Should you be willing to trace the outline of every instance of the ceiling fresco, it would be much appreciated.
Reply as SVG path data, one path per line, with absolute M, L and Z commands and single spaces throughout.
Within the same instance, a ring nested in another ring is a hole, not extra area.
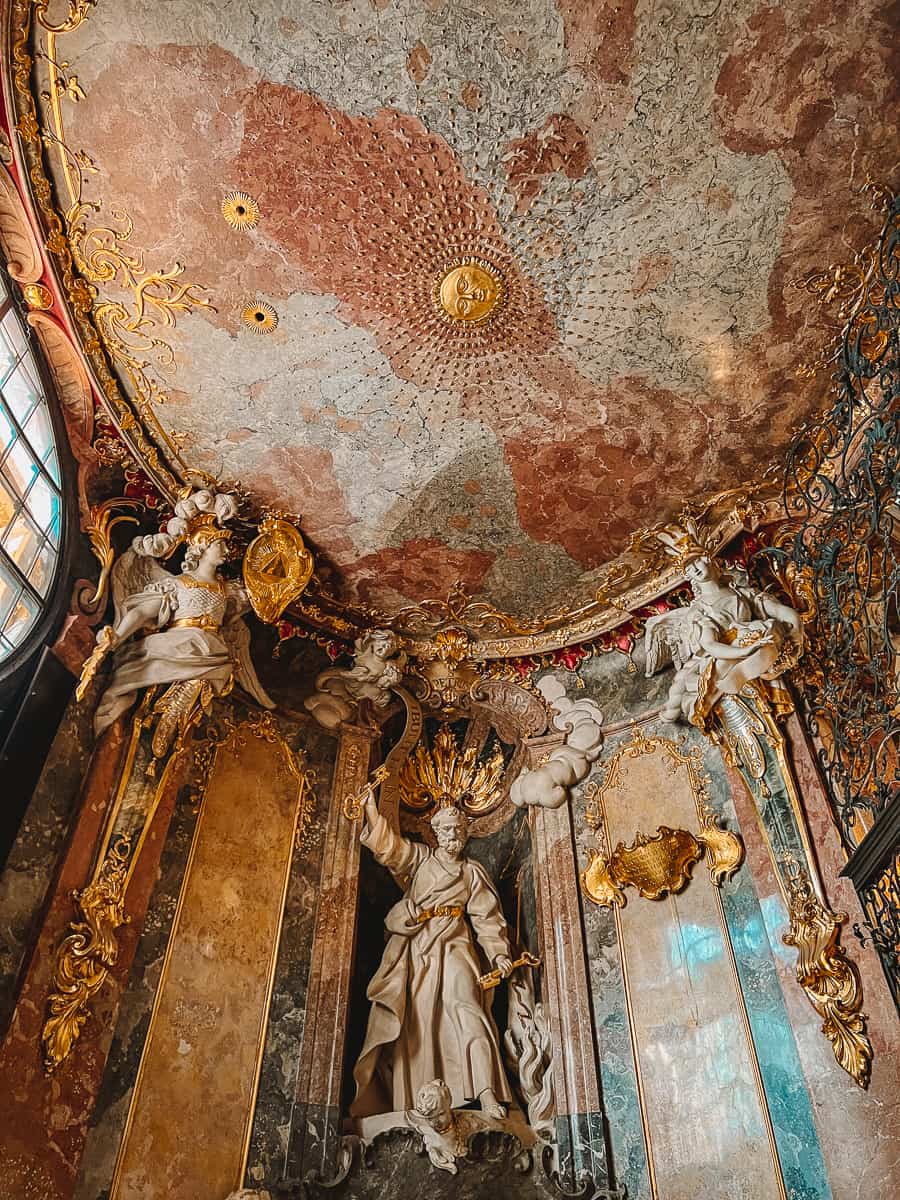
M 38 68 L 57 71 L 59 136 L 68 148 L 48 156 L 61 208 L 82 201 L 70 231 L 112 330 L 143 345 L 116 365 L 163 451 L 302 518 L 302 526 L 341 596 L 389 609 L 447 592 L 456 579 L 516 613 L 590 597 L 592 579 L 638 528 L 675 513 L 684 500 L 758 477 L 777 460 L 797 422 L 822 400 L 822 383 L 802 383 L 796 371 L 830 336 L 801 281 L 861 245 L 872 222 L 858 191 L 868 175 L 888 177 L 897 160 L 896 9 L 873 0 L 799 0 L 779 7 L 752 0 L 596 0 L 330 0 L 99 2 L 77 28 L 52 41 L 37 28 Z M 147 275 L 140 320 L 128 322 Z

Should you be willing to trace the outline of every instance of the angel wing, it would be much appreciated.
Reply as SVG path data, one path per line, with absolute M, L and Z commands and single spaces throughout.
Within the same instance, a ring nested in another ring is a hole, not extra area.
M 689 607 L 681 607 L 652 617 L 647 620 L 645 631 L 646 643 L 646 675 L 650 677 L 674 661 L 678 669 L 694 654 L 693 637 L 696 618 Z
M 127 598 L 146 590 L 150 583 L 162 580 L 172 580 L 172 574 L 163 568 L 155 558 L 137 552 L 132 546 L 122 554 L 113 567 L 111 574 L 111 588 L 114 607 L 114 623 L 118 624 L 124 612 L 124 606 Z
M 227 646 L 234 664 L 235 678 L 237 682 L 250 696 L 267 709 L 275 709 L 275 703 L 262 686 L 252 662 L 250 651 L 250 630 L 246 623 L 240 616 L 236 616 L 222 627 L 221 635 Z

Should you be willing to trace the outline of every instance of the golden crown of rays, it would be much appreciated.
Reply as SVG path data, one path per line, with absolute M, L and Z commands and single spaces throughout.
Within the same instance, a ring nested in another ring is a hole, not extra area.
M 500 786 L 505 767 L 502 751 L 498 744 L 485 760 L 478 762 L 478 748 L 473 745 L 461 751 L 450 725 L 444 724 L 438 730 L 431 749 L 423 740 L 403 765 L 399 778 L 401 800 L 405 807 L 417 811 L 447 807 L 457 807 L 469 813 L 483 813 L 494 807 L 501 798 Z

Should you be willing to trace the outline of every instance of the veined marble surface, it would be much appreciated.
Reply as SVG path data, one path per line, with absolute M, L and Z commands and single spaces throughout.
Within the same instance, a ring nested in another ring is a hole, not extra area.
M 758 0 L 595 0 L 259 0 L 251 5 L 125 0 L 90 8 L 82 26 L 56 41 L 83 98 L 64 102 L 65 143 L 90 157 L 81 199 L 101 205 L 91 224 L 121 227 L 113 213 L 128 212 L 146 271 L 166 271 L 177 261 L 214 307 L 176 314 L 176 328 L 161 330 L 175 352 L 156 414 L 193 466 L 246 483 L 256 499 L 296 511 L 344 596 L 389 606 L 445 592 L 456 579 L 519 611 L 589 594 L 591 573 L 619 551 L 633 530 L 674 512 L 685 499 L 756 477 L 786 445 L 793 425 L 820 404 L 820 386 L 800 384 L 794 370 L 831 336 L 797 281 L 862 247 L 874 228 L 859 186 L 895 168 L 900 85 L 892 60 L 893 16 L 886 0 L 796 0 L 777 6 Z M 487 258 L 506 276 L 507 301 L 478 336 L 460 338 L 437 310 L 432 292 L 449 260 L 466 253 Z M 222 198 L 237 187 L 258 201 L 261 219 L 251 231 L 231 230 L 220 213 Z M 259 299 L 277 310 L 278 329 L 259 337 L 242 324 L 241 311 Z M 101 299 L 134 304 L 120 277 L 98 283 Z M 65 198 L 65 174 L 53 153 L 50 166 Z

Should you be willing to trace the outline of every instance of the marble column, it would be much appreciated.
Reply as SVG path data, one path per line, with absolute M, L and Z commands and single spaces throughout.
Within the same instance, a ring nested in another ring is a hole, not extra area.
M 577 864 L 571 809 L 568 804 L 556 809 L 532 809 L 536 886 L 543 966 L 544 1001 L 550 1015 L 553 1056 L 552 1071 L 557 1114 L 556 1129 L 560 1179 L 567 1188 L 577 1187 L 583 1176 L 589 1175 L 597 1189 L 608 1185 L 608 1167 L 604 1121 L 601 1104 L 584 938 L 582 928 Z
M 307 1177 L 326 1179 L 335 1171 L 341 1136 L 341 1100 L 347 1019 L 355 949 L 360 858 L 359 823 L 348 820 L 343 811 L 345 799 L 361 790 L 368 777 L 372 743 L 380 736 L 377 729 L 346 724 L 341 727 L 330 808 L 326 829 L 321 882 L 308 984 L 307 1004 L 286 1173 L 292 1182 Z

